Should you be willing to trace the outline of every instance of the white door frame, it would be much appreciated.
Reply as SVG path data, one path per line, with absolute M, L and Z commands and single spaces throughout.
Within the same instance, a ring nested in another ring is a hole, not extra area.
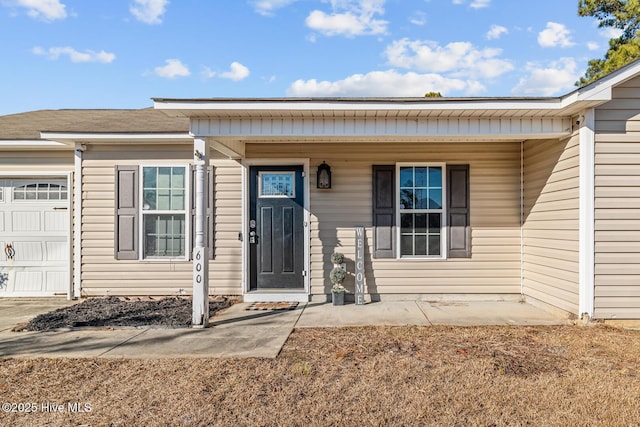
M 73 172 L 57 172 L 53 171 L 49 172 L 35 171 L 21 171 L 19 172 L 4 172 L 0 173 L 0 179 L 8 179 L 12 180 L 17 179 L 45 178 L 52 179 L 65 179 L 67 183 L 68 195 L 66 204 L 69 227 L 67 237 L 67 243 L 69 252 L 68 275 L 69 282 L 66 295 L 67 299 L 73 299 L 73 288 L 74 284 L 73 277 L 73 269 L 74 251 L 80 251 L 80 248 L 74 248 L 72 237 L 73 224 L 72 205 L 74 194 L 76 190 L 73 186 L 73 179 L 72 181 Z M 24 295 L 17 294 L 12 296 L 19 297 Z
M 242 164 L 242 234 L 243 238 L 242 247 L 242 288 L 244 302 L 275 302 L 279 301 L 302 302 L 308 302 L 310 290 L 310 215 L 309 158 L 275 158 L 273 159 L 243 159 Z M 278 166 L 281 165 L 303 165 L 304 201 L 304 214 L 303 218 L 304 242 L 304 290 L 297 292 L 272 290 L 268 291 L 250 291 L 249 274 L 250 265 L 249 254 L 249 226 L 248 222 L 250 201 L 249 180 L 249 170 L 251 166 Z

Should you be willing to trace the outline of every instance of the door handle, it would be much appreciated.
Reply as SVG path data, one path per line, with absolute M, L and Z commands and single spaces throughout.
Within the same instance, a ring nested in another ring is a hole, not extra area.
M 5 245 L 5 254 L 7 259 L 12 261 L 15 255 L 15 250 L 10 242 Z
M 251 230 L 249 234 L 249 243 L 252 244 L 256 244 L 257 242 L 258 236 L 257 236 L 255 231 Z
M 69 208 L 65 207 L 54 207 L 53 209 L 54 211 L 63 210 L 65 211 Z

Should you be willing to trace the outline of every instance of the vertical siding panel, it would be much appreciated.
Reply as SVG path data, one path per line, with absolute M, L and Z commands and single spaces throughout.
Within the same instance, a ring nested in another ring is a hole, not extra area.
M 605 319 L 640 319 L 640 271 L 637 267 L 640 263 L 640 255 L 637 250 L 640 245 L 640 214 L 638 201 L 640 197 L 640 180 L 637 175 L 640 168 L 640 103 L 638 99 L 640 92 L 640 78 L 635 78 L 621 85 L 613 90 L 614 99 L 596 109 L 595 115 L 596 121 L 595 187 L 596 195 L 595 220 L 595 317 Z

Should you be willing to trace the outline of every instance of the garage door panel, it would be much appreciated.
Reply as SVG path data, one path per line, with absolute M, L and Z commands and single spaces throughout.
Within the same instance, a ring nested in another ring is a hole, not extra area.
M 66 232 L 69 227 L 66 211 L 49 211 L 44 213 L 45 216 L 44 221 L 44 232 Z
M 66 242 L 57 242 L 48 241 L 46 244 L 46 261 L 67 261 L 69 258 L 69 253 L 68 246 Z
M 38 211 L 31 211 L 22 210 L 18 211 L 12 211 L 12 226 L 9 232 L 20 233 L 25 233 L 41 232 L 41 213 Z
M 65 289 L 66 283 L 68 283 L 68 275 L 66 272 L 58 271 L 46 271 L 46 287 L 44 290 L 48 292 L 60 292 L 60 290 Z
M 32 179 L 10 179 L 0 180 L 0 188 L 5 198 L 0 198 L 0 296 L 46 296 L 68 292 L 70 287 L 70 247 L 69 243 L 71 226 L 66 179 L 40 177 Z M 11 244 L 15 252 L 12 260 L 8 259 L 4 250 L 7 244 Z
M 26 271 L 16 271 L 15 276 L 15 282 L 14 289 L 15 291 L 34 292 L 42 291 L 42 287 L 43 271 Z
M 43 252 L 43 247 L 42 242 L 26 241 L 13 241 L 13 247 L 15 251 L 14 260 L 15 263 L 26 262 L 32 262 L 36 261 L 40 262 L 44 261 Z

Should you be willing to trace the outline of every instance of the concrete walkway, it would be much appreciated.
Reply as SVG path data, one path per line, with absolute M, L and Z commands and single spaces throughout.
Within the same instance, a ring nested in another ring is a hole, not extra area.
M 13 325 L 27 321 L 34 316 L 74 303 L 63 300 L 36 300 L 0 299 L 0 357 L 91 357 L 114 358 L 194 358 L 253 357 L 276 358 L 293 328 L 317 327 L 429 325 L 555 325 L 570 324 L 567 320 L 527 304 L 506 301 L 496 302 L 430 302 L 420 301 L 380 302 L 359 306 L 351 304 L 337 307 L 330 304 L 309 303 L 288 311 L 248 311 L 249 304 L 241 303 L 219 312 L 211 319 L 210 327 L 205 329 L 111 328 L 66 329 L 47 332 L 12 332 Z

